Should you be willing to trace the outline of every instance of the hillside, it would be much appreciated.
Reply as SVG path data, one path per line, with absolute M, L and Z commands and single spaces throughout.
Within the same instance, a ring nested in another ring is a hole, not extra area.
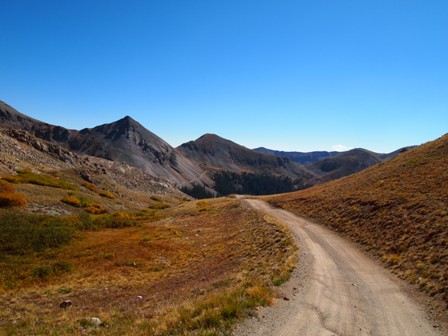
M 208 174 L 213 181 L 212 187 L 221 195 L 237 194 L 252 194 L 257 195 L 278 193 L 302 189 L 310 185 L 311 181 L 319 181 L 318 177 L 301 165 L 287 159 L 268 154 L 260 153 L 213 134 L 206 134 L 198 139 L 184 144 L 177 148 L 183 155 L 192 161 L 199 162 L 201 166 Z M 191 191 L 185 190 L 189 194 L 194 195 Z
M 305 165 L 312 164 L 322 160 L 336 156 L 340 153 L 335 151 L 330 152 L 326 151 L 299 152 L 291 151 L 281 151 L 268 149 L 263 147 L 259 147 L 254 149 L 254 150 L 259 152 L 287 158 L 295 162 Z
M 261 147 L 253 150 L 260 152 L 286 158 L 303 165 L 310 171 L 314 173 L 319 178 L 310 182 L 312 185 L 323 182 L 327 182 L 359 172 L 369 167 L 391 158 L 397 155 L 401 152 L 413 148 L 409 147 L 402 148 L 387 154 L 376 153 L 362 148 L 358 148 L 342 152 L 315 151 L 313 152 L 289 152 L 272 150 Z
M 201 162 L 203 166 L 209 169 L 221 169 L 230 171 L 260 173 L 287 176 L 293 178 L 300 176 L 309 177 L 313 175 L 305 169 L 286 158 L 282 158 L 271 155 L 260 153 L 213 134 L 206 134 L 196 140 L 181 145 L 177 148 L 187 157 L 198 162 Z
M 372 254 L 380 259 L 400 277 L 418 286 L 422 290 L 448 304 L 448 134 L 436 140 L 402 153 L 394 158 L 356 174 L 302 191 L 268 198 L 273 204 L 317 221 L 326 225 L 355 241 Z
M 332 157 L 324 159 L 307 166 L 311 170 L 319 176 L 324 181 L 330 181 L 359 172 L 369 167 L 384 161 L 388 156 L 383 154 L 379 154 L 363 149 L 353 149 L 348 151 L 340 153 Z

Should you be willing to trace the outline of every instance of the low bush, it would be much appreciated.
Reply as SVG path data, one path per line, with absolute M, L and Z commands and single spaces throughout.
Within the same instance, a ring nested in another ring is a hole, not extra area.
M 82 186 L 98 194 L 99 192 L 99 190 L 96 185 L 95 185 L 92 183 L 86 182 L 82 184 Z
M 104 190 L 100 192 L 100 196 L 105 197 L 110 199 L 114 199 L 115 198 L 115 194 L 114 194 L 111 192 L 107 190 Z
M 16 192 L 15 188 L 9 183 L 6 180 L 0 179 L 0 207 L 8 207 L 21 206 L 26 205 L 27 201 L 26 196 L 22 194 Z
M 25 215 L 12 215 L 4 216 L 0 222 L 0 253 L 18 255 L 22 255 L 32 251 L 39 252 L 49 248 L 54 248 L 69 243 L 72 239 L 74 232 L 72 222 L 69 218 L 62 218 L 46 215 Z
M 166 209 L 170 207 L 170 205 L 162 201 L 163 202 L 157 202 L 153 203 L 150 205 L 149 206 L 150 209 L 159 210 L 161 210 Z
M 94 219 L 94 222 L 98 228 L 120 228 L 136 226 L 137 224 L 138 223 L 127 214 L 122 212 L 117 212 L 115 213 L 110 215 L 106 215 L 100 216 Z
M 108 209 L 106 208 L 102 205 L 101 204 L 92 202 L 93 203 L 91 203 L 85 207 L 85 211 L 90 214 L 104 214 L 108 212 Z
M 0 192 L 0 207 L 8 207 L 21 206 L 26 205 L 27 201 L 26 196 L 22 194 L 13 192 Z
M 72 272 L 73 268 L 72 264 L 71 264 L 67 262 L 57 262 L 52 264 L 39 266 L 33 269 L 33 277 L 37 279 L 42 279 L 55 275 L 59 275 Z
M 83 230 L 98 230 L 106 228 L 122 228 L 135 226 L 139 223 L 128 214 L 124 212 L 117 212 L 112 214 L 105 214 L 94 216 L 85 213 L 80 215 L 79 215 L 77 223 L 78 223 L 78 229 Z
M 83 197 L 79 195 L 77 196 L 69 195 L 61 200 L 61 203 L 62 202 L 75 207 L 82 208 L 88 213 L 91 214 L 104 214 L 108 212 L 108 209 L 101 204 L 93 201 L 87 198 Z
M 68 196 L 61 200 L 61 202 L 62 202 L 75 207 L 79 207 L 78 208 L 82 206 L 81 203 L 81 201 L 77 198 L 73 196 Z
M 0 179 L 0 192 L 14 192 L 16 191 L 14 187 L 9 183 L 2 179 Z
M 72 190 L 76 190 L 78 189 L 76 185 L 60 179 L 61 178 L 51 176 L 49 175 L 33 173 L 31 170 L 21 170 L 23 171 L 18 171 L 17 175 L 4 176 L 3 179 L 9 182 L 14 183 L 28 183 L 37 185 L 46 186 L 63 189 Z

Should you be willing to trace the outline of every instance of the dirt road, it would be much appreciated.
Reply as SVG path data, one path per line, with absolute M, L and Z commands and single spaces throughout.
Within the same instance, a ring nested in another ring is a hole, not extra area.
M 241 336 L 251 335 L 302 336 L 337 336 L 372 335 L 376 336 L 409 335 L 415 336 L 442 335 L 426 318 L 418 306 L 401 291 L 399 286 L 386 271 L 367 257 L 352 244 L 323 227 L 298 217 L 284 210 L 274 209 L 261 200 L 244 200 L 253 207 L 278 218 L 286 224 L 294 234 L 301 251 L 301 264 L 295 276 L 286 286 L 285 292 L 287 296 L 276 305 L 259 312 L 258 317 L 247 321 L 236 330 L 234 335 Z

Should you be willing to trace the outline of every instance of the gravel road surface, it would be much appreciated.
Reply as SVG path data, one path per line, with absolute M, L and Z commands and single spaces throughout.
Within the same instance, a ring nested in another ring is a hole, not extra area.
M 337 235 L 324 227 L 298 217 L 287 211 L 273 208 L 261 200 L 248 199 L 244 201 L 254 208 L 278 218 L 293 232 L 301 251 L 300 263 L 291 280 L 282 288 L 283 292 L 275 305 L 260 310 L 256 317 L 247 320 L 235 330 L 234 335 L 239 336 L 273 335 L 278 336 L 337 336 L 351 336 L 358 335 L 381 336 L 405 335 L 420 336 L 442 335 L 440 330 L 427 320 L 424 313 L 401 289 L 396 280 L 379 265 L 357 249 L 355 245 Z

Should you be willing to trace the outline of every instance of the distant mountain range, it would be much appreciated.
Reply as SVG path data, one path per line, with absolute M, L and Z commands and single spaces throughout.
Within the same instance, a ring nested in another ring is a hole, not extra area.
M 326 151 L 301 152 L 297 152 L 293 151 L 293 152 L 273 150 L 262 147 L 253 149 L 256 151 L 281 157 L 285 157 L 293 161 L 304 165 L 311 164 L 315 163 L 322 160 L 336 156 L 341 153 L 334 151 L 330 152 Z
M 259 193 L 300 189 L 355 173 L 398 154 L 401 150 L 388 154 L 380 154 L 361 149 L 356 149 L 345 152 L 312 152 L 308 153 L 275 151 L 264 148 L 250 149 L 213 134 L 206 134 L 194 141 L 190 141 L 175 148 L 128 116 L 115 122 L 81 130 L 73 130 L 49 124 L 26 116 L 0 100 L 0 128 L 21 130 L 33 136 L 50 142 L 76 154 L 101 158 L 118 163 L 124 163 L 135 167 L 154 177 L 166 179 L 174 185 L 187 191 L 194 186 L 203 188 L 213 195 L 219 181 L 232 185 L 226 192 L 244 192 L 251 193 L 255 190 Z M 283 184 L 283 189 L 271 189 L 269 184 Z M 265 187 L 259 188 L 265 182 Z

